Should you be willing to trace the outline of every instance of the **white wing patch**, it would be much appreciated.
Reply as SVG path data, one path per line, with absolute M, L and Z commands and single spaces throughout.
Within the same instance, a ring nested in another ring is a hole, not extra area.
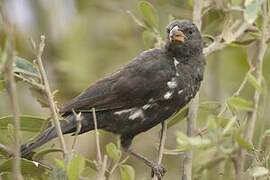
M 129 109 L 127 109 L 115 112 L 113 113 L 116 115 L 120 115 L 125 113 L 129 113 L 129 112 L 133 111 L 133 108 Z
M 172 58 L 174 59 L 174 63 L 175 67 L 179 64 L 179 60 L 178 62 L 176 58 Z
M 178 94 L 181 94 L 183 91 L 183 89 L 182 89 L 178 91 Z
M 174 77 L 171 79 L 172 80 L 167 82 L 167 86 L 171 89 L 173 89 L 177 87 L 177 81 L 175 77 Z
M 146 104 L 142 107 L 144 111 L 145 110 L 148 109 L 151 105 L 152 104 Z
M 132 113 L 128 118 L 132 120 L 133 120 L 140 117 L 140 118 L 144 118 L 144 115 L 143 110 L 139 109 L 138 109 Z
M 166 99 L 170 99 L 172 96 L 173 92 L 169 91 L 164 95 L 165 100 Z

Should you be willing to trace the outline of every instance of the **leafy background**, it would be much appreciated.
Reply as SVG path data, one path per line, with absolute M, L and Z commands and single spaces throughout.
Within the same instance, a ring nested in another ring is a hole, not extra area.
M 30 62 L 35 58 L 31 48 L 29 38 L 38 39 L 41 34 L 46 35 L 46 46 L 43 58 L 52 90 L 57 90 L 55 97 L 59 106 L 78 94 L 90 84 L 116 70 L 128 62 L 139 53 L 154 46 L 160 46 L 165 33 L 165 27 L 171 19 L 192 19 L 193 2 L 184 0 L 155 0 L 149 1 L 155 8 L 151 10 L 145 9 L 140 1 L 134 0 L 127 1 L 83 0 L 78 1 L 74 0 L 41 0 L 37 1 L 23 0 L 5 0 L 0 3 L 7 11 L 9 17 L 16 26 L 15 38 L 16 46 L 16 55 L 22 57 Z M 270 107 L 267 86 L 270 80 L 270 54 L 267 50 L 263 67 L 264 73 L 263 85 L 258 85 L 253 76 L 248 78 L 248 82 L 241 94 L 241 98 L 232 96 L 239 87 L 249 69 L 247 58 L 247 53 L 250 43 L 258 36 L 247 36 L 241 41 L 231 43 L 225 49 L 216 52 L 207 58 L 207 66 L 203 83 L 200 92 L 200 106 L 198 118 L 198 126 L 202 128 L 206 126 L 209 134 L 189 140 L 184 134 L 187 121 L 181 121 L 169 128 L 166 140 L 166 149 L 174 149 L 178 152 L 189 149 L 193 149 L 195 153 L 194 162 L 194 178 L 201 179 L 234 179 L 233 163 L 230 158 L 234 155 L 233 151 L 240 146 L 248 150 L 258 147 L 262 136 L 268 136 L 267 130 L 269 126 Z M 21 115 L 26 115 L 21 121 L 23 125 L 22 143 L 36 135 L 45 119 L 49 117 L 49 110 L 41 106 L 33 91 L 29 90 L 28 85 L 21 81 L 17 81 L 17 88 Z M 69 169 L 79 168 L 68 173 L 69 179 L 76 178 L 80 174 L 84 177 L 93 178 L 96 174 L 91 160 L 96 160 L 95 134 L 91 132 L 79 136 L 74 150 L 76 153 L 68 165 Z M 213 36 L 220 34 L 228 16 L 239 18 L 239 11 L 228 12 L 229 5 L 240 7 L 244 2 L 237 0 L 205 0 L 209 5 L 209 9 L 203 16 L 202 33 Z M 53 172 L 49 172 L 46 165 L 37 166 L 30 161 L 24 160 L 22 164 L 26 178 L 42 174 L 45 179 L 59 177 L 63 163 L 60 156 L 58 152 L 51 152 L 44 157 L 40 155 L 45 163 L 55 166 Z M 262 96 L 260 103 L 253 144 L 244 141 L 241 137 L 241 128 L 249 111 L 253 109 L 250 103 L 255 88 L 261 88 Z M 136 137 L 132 146 L 139 152 L 154 160 L 157 158 L 157 147 L 160 126 Z M 8 145 L 12 142 L 12 130 L 11 120 L 3 117 L 11 114 L 3 81 L 0 81 L 0 118 L 0 129 L 1 133 L 0 143 Z M 146 168 L 144 164 L 131 157 L 113 175 L 112 179 L 135 179 L 150 179 L 150 169 Z M 117 137 L 100 130 L 102 153 L 110 156 L 110 162 L 118 162 L 120 157 L 124 159 L 117 146 Z M 162 163 L 168 171 L 164 179 L 179 179 L 181 175 L 181 165 L 182 157 L 181 153 L 176 155 L 165 155 Z M 253 171 L 264 175 L 268 173 L 268 152 L 266 148 L 257 158 L 267 158 L 263 161 L 253 162 L 253 152 L 245 168 L 249 173 L 254 175 Z M 217 119 L 216 115 L 220 110 L 222 104 L 228 100 L 231 109 L 235 109 L 236 116 L 227 116 Z M 5 44 L 6 35 L 3 30 L 3 24 L 0 24 L 0 55 L 3 55 Z M 9 172 L 10 163 L 5 159 L 0 160 L 0 172 Z M 38 150 L 51 149 L 57 147 L 58 141 L 54 140 Z M 19 70 L 25 70 L 27 65 L 23 60 L 17 60 L 23 67 L 18 64 L 14 72 L 23 73 Z M 254 4 L 246 15 L 248 19 L 256 17 L 256 7 Z M 70 150 L 73 138 L 66 136 L 66 141 Z M 260 15 L 255 23 L 261 24 Z M 183 118 L 175 117 L 179 121 Z

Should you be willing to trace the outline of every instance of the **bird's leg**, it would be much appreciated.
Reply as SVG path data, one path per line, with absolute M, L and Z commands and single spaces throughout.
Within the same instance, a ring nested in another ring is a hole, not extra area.
M 152 169 L 152 175 L 151 175 L 153 178 L 154 174 L 158 177 L 159 180 L 163 177 L 166 172 L 166 169 L 160 165 L 152 161 L 151 161 L 144 156 L 140 154 L 135 152 L 130 148 L 126 150 L 127 153 L 133 156 L 142 161 L 148 166 Z
M 152 178 L 155 174 L 158 179 L 159 180 L 163 177 L 166 172 L 166 170 L 163 166 L 158 164 L 154 162 L 149 160 L 149 159 L 142 155 L 133 151 L 130 147 L 131 141 L 133 139 L 126 139 L 122 137 L 121 138 L 121 143 L 124 151 L 129 154 L 133 156 L 139 160 L 143 161 L 144 163 L 152 169 Z M 130 141 L 130 142 L 127 141 L 131 140 Z

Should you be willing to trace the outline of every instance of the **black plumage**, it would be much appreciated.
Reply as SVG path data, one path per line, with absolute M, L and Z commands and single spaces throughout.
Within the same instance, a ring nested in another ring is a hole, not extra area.
M 193 98 L 199 89 L 203 76 L 205 61 L 202 52 L 202 39 L 200 33 L 194 24 L 186 20 L 176 20 L 169 24 L 167 28 L 167 38 L 166 45 L 162 48 L 154 48 L 141 53 L 128 64 L 113 74 L 99 81 L 92 85 L 59 110 L 66 121 L 61 122 L 61 127 L 64 134 L 73 133 L 77 130 L 77 122 L 73 111 L 81 113 L 82 120 L 80 133 L 88 132 L 94 129 L 93 117 L 91 109 L 95 107 L 97 119 L 98 128 L 112 132 L 121 136 L 121 143 L 123 148 L 130 153 L 143 160 L 150 166 L 159 177 L 163 175 L 163 169 L 134 152 L 129 149 L 133 138 L 140 133 L 146 131 L 165 120 L 177 112 Z M 47 129 L 38 136 L 35 141 L 22 145 L 21 152 L 23 157 L 34 149 L 49 141 L 57 136 L 56 129 L 52 126 Z

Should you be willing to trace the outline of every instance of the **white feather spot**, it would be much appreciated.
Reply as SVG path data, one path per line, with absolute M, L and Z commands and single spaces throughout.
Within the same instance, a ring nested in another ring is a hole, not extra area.
M 152 104 L 146 104 L 142 107 L 144 111 L 145 110 L 148 109 L 151 105 Z
M 173 89 L 177 87 L 177 85 L 176 78 L 174 77 L 170 80 L 172 81 L 168 81 L 167 84 L 170 89 Z
M 39 163 L 35 161 L 32 161 L 37 168 L 39 165 Z
M 131 109 L 127 109 L 115 112 L 113 113 L 116 115 L 120 115 L 124 113 L 128 113 L 132 111 L 133 109 L 132 107 Z
M 183 91 L 183 89 L 182 89 L 178 91 L 178 94 L 181 94 Z
M 154 101 L 154 99 L 152 97 L 151 100 L 150 98 L 148 102 L 150 102 L 150 103 Z
M 179 73 L 177 71 L 176 76 L 179 76 Z
M 164 96 L 165 99 L 170 99 L 173 93 L 170 91 L 168 91 Z
M 179 64 L 179 60 L 178 62 L 176 58 L 174 58 L 174 63 L 175 67 Z
M 129 119 L 133 120 L 140 117 L 143 118 L 144 116 L 144 114 L 142 110 L 140 109 L 138 109 L 132 113 L 129 117 Z

